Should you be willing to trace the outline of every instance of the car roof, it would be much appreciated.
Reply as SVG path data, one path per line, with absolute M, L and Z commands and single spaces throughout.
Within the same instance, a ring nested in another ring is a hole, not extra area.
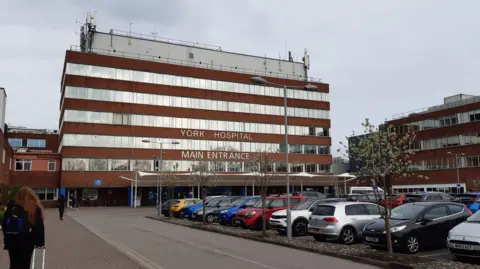
M 286 196 L 268 196 L 265 198 L 270 199 L 284 199 L 289 197 L 285 195 Z M 290 196 L 291 200 L 293 198 L 299 199 L 298 198 L 302 199 L 306 199 L 309 197 L 303 196 Z
M 359 204 L 368 204 L 377 205 L 374 203 L 368 202 L 364 202 L 348 201 L 336 201 L 338 202 L 325 203 L 325 205 L 338 206 L 343 206 Z M 319 204 L 322 205 L 324 204 Z
M 459 203 L 454 202 L 450 202 L 444 201 L 446 202 L 440 201 L 436 202 L 432 201 L 433 202 L 419 202 L 407 203 L 407 204 L 424 206 L 424 207 L 436 205 L 464 205 Z

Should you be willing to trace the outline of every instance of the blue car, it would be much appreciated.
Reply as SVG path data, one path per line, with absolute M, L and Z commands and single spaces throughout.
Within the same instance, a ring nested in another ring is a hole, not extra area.
M 480 192 L 468 192 L 470 193 L 466 193 L 458 194 L 453 201 L 461 203 L 466 205 L 468 209 L 474 213 L 480 210 Z
M 250 196 L 248 197 L 243 197 L 240 199 L 235 201 L 234 203 L 227 207 L 224 207 L 216 209 L 212 212 L 215 221 L 218 222 L 223 225 L 231 224 L 232 218 L 233 215 L 240 210 L 243 209 L 252 207 L 256 202 L 260 200 L 261 196 Z
M 180 213 L 180 218 L 183 218 L 192 219 L 192 216 L 194 212 L 203 207 L 202 203 L 200 203 L 198 204 L 190 205 L 183 208 Z M 208 206 L 209 204 L 214 202 L 220 199 L 224 198 L 224 196 L 214 196 L 212 197 L 206 197 L 206 205 Z

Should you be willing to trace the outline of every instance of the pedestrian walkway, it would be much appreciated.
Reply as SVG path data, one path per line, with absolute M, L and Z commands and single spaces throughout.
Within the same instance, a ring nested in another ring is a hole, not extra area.
M 50 209 L 46 211 L 46 218 L 45 222 L 46 228 L 46 268 L 51 269 L 142 269 L 139 265 L 100 238 L 90 232 L 77 222 L 67 215 L 64 218 L 63 222 L 58 219 L 58 210 Z M 8 253 L 3 250 L 3 241 L 1 241 L 0 256 L 0 268 L 8 268 Z

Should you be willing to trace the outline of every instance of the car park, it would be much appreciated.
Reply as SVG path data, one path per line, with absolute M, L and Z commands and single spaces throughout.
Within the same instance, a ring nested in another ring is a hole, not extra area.
M 214 221 L 218 222 L 222 225 L 226 225 L 231 224 L 232 220 L 232 216 L 240 210 L 252 207 L 261 197 L 259 196 L 252 196 L 248 197 L 243 197 L 239 199 L 234 202 L 228 207 L 227 207 L 216 209 L 213 212 L 214 217 Z
M 307 227 L 309 222 L 309 218 L 311 214 L 315 209 L 317 205 L 324 203 L 330 203 L 337 202 L 342 199 L 333 198 L 329 199 L 321 199 L 309 197 L 304 201 L 294 206 L 291 211 L 292 235 L 295 236 L 303 236 L 307 234 Z M 285 209 L 273 213 L 269 220 L 269 224 L 270 228 L 277 230 L 281 232 L 285 232 L 287 228 L 287 210 Z
M 182 215 L 179 217 L 190 219 L 192 219 L 192 216 L 194 212 L 203 207 L 203 202 L 200 202 L 200 203 L 184 207 L 181 211 L 180 215 Z M 205 202 L 206 206 L 208 206 L 210 204 L 214 203 L 223 198 L 227 196 L 208 196 L 210 197 L 206 197 Z
M 390 228 L 392 243 L 394 249 L 404 251 L 408 253 L 417 253 L 422 248 L 438 246 L 445 246 L 448 234 L 451 229 L 468 218 L 472 213 L 466 206 L 458 203 L 450 202 L 415 202 L 405 204 L 392 209 L 390 220 Z M 364 243 L 374 248 L 385 248 L 387 244 L 386 240 L 385 223 L 385 219 L 381 218 L 373 221 L 364 227 L 363 234 Z
M 480 208 L 480 193 L 478 192 L 468 192 L 470 193 L 457 194 L 454 200 L 456 202 L 458 202 L 466 205 L 472 212 L 472 213 L 476 213 Z
M 218 202 L 210 204 L 210 205 L 205 207 L 205 220 L 207 223 L 211 223 L 215 221 L 215 217 L 218 217 L 218 215 L 214 214 L 215 209 L 216 210 L 223 210 L 230 207 L 238 200 L 242 199 L 242 197 L 240 196 L 232 196 L 228 197 L 225 197 L 218 200 Z M 192 216 L 192 219 L 198 221 L 202 221 L 204 212 L 203 213 L 203 208 L 201 208 L 196 210 Z
M 308 233 L 313 235 L 314 238 L 318 241 L 322 241 L 326 239 L 332 239 L 337 240 L 345 244 L 351 244 L 356 243 L 357 239 L 361 238 L 364 226 L 373 220 L 380 218 L 384 209 L 380 206 L 376 204 L 364 202 L 337 202 L 335 203 L 318 205 L 312 213 L 309 220 L 308 229 Z
M 471 216 L 465 221 L 456 226 L 449 231 L 447 239 L 447 246 L 450 253 L 462 261 L 465 258 L 480 258 L 480 211 Z
M 245 228 L 261 229 L 263 227 L 262 218 L 262 202 L 261 198 L 255 205 L 247 209 L 239 210 L 232 218 L 233 222 L 232 224 L 236 226 L 241 226 Z M 287 208 L 287 196 L 268 196 L 265 201 L 265 209 L 266 221 L 267 225 L 272 214 L 277 211 Z M 297 204 L 307 199 L 307 197 L 301 196 L 290 196 L 290 206 L 293 207 Z

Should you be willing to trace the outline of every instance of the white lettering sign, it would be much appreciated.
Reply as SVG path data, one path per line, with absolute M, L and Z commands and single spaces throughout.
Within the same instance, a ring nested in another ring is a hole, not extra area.
M 233 140 L 253 140 L 251 136 L 251 134 L 247 133 L 227 132 L 223 131 L 214 131 L 212 136 L 216 139 Z M 197 130 L 180 130 L 181 134 L 182 137 L 203 138 L 205 138 L 205 131 Z
M 214 152 L 210 151 L 206 152 L 196 151 L 182 151 L 181 153 L 182 159 L 204 159 L 206 156 L 206 159 L 213 160 L 249 160 L 250 158 L 250 153 L 242 152 Z

